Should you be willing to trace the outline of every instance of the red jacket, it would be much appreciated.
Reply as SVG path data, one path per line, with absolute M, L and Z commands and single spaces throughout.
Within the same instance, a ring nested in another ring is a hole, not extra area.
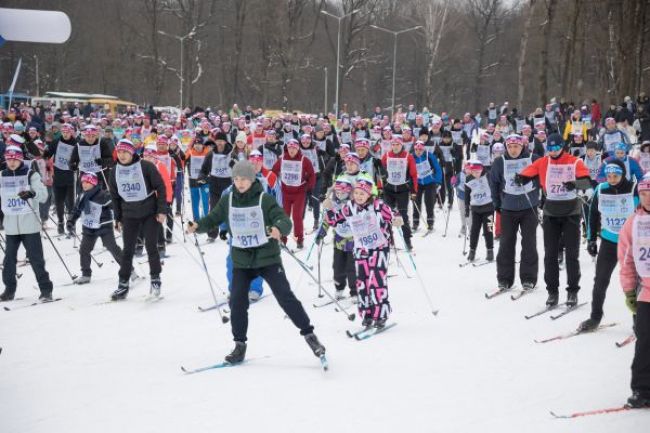
M 418 185 L 417 178 L 417 167 L 414 159 L 412 155 L 403 149 L 400 153 L 396 154 L 391 151 L 388 152 L 382 156 L 381 161 L 384 170 L 387 170 L 387 158 L 405 158 L 407 161 L 406 183 L 401 185 L 393 185 L 390 181 L 387 177 L 383 188 L 385 191 L 396 192 L 401 192 L 409 190 L 412 192 L 417 192 Z
M 282 194 L 284 195 L 289 194 L 304 193 L 313 189 L 316 181 L 316 178 L 311 161 L 303 155 L 299 149 L 297 153 L 292 159 L 286 149 L 282 156 L 277 160 L 272 169 L 272 172 L 276 174 L 281 182 Z M 282 160 L 295 161 L 302 161 L 301 172 L 300 186 L 295 186 L 287 185 L 282 175 Z
M 581 178 L 590 177 L 590 173 L 583 160 L 577 157 L 571 155 L 564 150 L 558 159 L 554 159 L 549 156 L 546 156 L 538 159 L 520 172 L 520 175 L 529 178 L 539 177 L 539 182 L 545 193 L 547 188 L 546 181 L 546 177 L 549 164 L 554 165 L 558 165 L 575 164 L 575 179 Z

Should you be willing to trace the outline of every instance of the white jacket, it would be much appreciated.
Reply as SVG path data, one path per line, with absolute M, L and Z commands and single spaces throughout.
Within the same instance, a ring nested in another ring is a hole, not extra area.
M 41 229 L 40 217 L 38 216 L 39 208 L 38 204 L 46 201 L 48 196 L 47 190 L 42 182 L 41 177 L 37 171 L 31 171 L 29 177 L 30 189 L 36 194 L 34 198 L 27 201 L 34 211 L 23 215 L 9 215 L 5 214 L 3 223 L 6 235 L 15 235 L 39 233 Z M 8 169 L 0 173 L 0 176 L 4 176 L 9 171 Z M 0 197 L 2 201 L 5 197 Z M 0 190 L 0 196 L 2 194 Z

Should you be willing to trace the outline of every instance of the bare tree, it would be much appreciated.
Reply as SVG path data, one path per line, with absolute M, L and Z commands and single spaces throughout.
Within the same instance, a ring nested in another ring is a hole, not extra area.
M 468 0 L 467 3 L 470 26 L 473 31 L 478 44 L 476 58 L 476 70 L 474 86 L 474 110 L 479 111 L 483 87 L 483 83 L 486 72 L 490 69 L 498 65 L 498 63 L 494 63 L 486 65 L 486 57 L 488 45 L 494 43 L 496 39 L 496 22 L 501 11 L 501 0 Z
M 524 28 L 520 43 L 518 65 L 518 82 L 517 103 L 517 107 L 521 110 L 523 109 L 524 101 L 524 94 L 525 88 L 524 79 L 527 60 L 527 51 L 531 24 L 535 8 L 536 0 L 529 0 L 526 2 L 525 13 L 525 21 Z
M 540 54 L 539 81 L 539 100 L 542 104 L 548 101 L 548 81 L 549 59 L 549 50 L 552 26 L 555 15 L 555 11 L 557 4 L 557 0 L 544 0 L 546 8 L 545 11 L 545 21 L 540 25 L 543 27 L 542 44 L 542 48 Z
M 436 74 L 437 61 L 440 43 L 447 21 L 450 1 L 443 1 L 442 3 L 429 0 L 421 0 L 418 5 L 425 11 L 424 19 L 425 44 L 427 55 L 427 61 L 424 79 L 425 99 L 425 104 L 430 106 L 433 102 L 434 90 L 434 78 Z

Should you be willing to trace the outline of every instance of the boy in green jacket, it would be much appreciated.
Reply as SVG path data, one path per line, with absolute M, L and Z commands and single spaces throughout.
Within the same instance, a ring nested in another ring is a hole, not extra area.
M 266 281 L 281 307 L 303 336 L 315 355 L 319 357 L 325 353 L 325 347 L 320 343 L 315 335 L 309 318 L 302 305 L 292 292 L 281 261 L 279 244 L 281 237 L 289 234 L 292 227 L 291 221 L 271 195 L 264 193 L 261 183 L 257 180 L 254 166 L 248 161 L 238 161 L 231 171 L 235 186 L 230 194 L 224 195 L 208 215 L 197 222 L 188 222 L 188 232 L 204 233 L 218 228 L 221 223 L 227 223 L 232 239 L 233 280 L 230 300 L 232 332 L 236 344 L 234 350 L 224 359 L 231 364 L 243 362 L 245 358 L 247 334 L 249 301 L 248 294 L 251 281 L 260 275 Z

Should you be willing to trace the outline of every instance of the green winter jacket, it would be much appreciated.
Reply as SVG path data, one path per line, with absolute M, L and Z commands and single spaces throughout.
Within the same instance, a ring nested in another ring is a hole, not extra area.
M 260 268 L 275 264 L 281 264 L 280 249 L 278 242 L 272 238 L 267 243 L 259 247 L 251 248 L 244 248 L 232 247 L 231 252 L 234 268 Z M 289 234 L 292 228 L 291 220 L 277 203 L 275 197 L 265 193 L 262 199 L 262 210 L 264 217 L 265 226 L 269 229 L 274 226 L 285 236 Z M 225 223 L 229 225 L 229 194 L 225 194 L 209 214 L 197 222 L 198 226 L 197 233 L 204 233 L 218 228 L 220 224 Z M 231 193 L 233 197 L 232 202 L 234 207 L 245 207 L 256 206 L 259 202 L 259 197 L 263 192 L 263 188 L 259 180 L 255 180 L 250 189 L 241 195 L 234 186 Z

